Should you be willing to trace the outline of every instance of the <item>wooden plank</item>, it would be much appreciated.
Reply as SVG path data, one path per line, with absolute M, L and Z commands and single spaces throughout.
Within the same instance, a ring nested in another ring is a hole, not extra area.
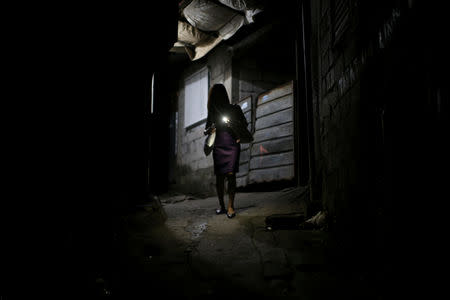
M 240 156 L 240 163 L 243 163 L 249 161 L 250 157 L 250 149 L 248 148 L 247 150 L 241 151 Z
M 265 169 L 252 170 L 248 176 L 248 184 L 257 183 L 268 182 L 280 180 L 289 180 L 294 178 L 294 168 L 293 164 L 288 166 L 284 166 Z
M 248 174 L 249 170 L 249 163 L 247 162 L 248 163 L 241 164 L 239 167 L 239 172 L 237 174 L 238 177 Z
M 253 144 L 251 154 L 252 158 L 254 156 L 261 155 L 265 155 L 293 150 L 294 146 L 294 140 L 292 135 L 288 137 L 273 140 L 269 140 L 264 142 Z
M 242 176 L 244 177 L 236 178 L 236 183 L 237 187 L 242 187 L 247 185 L 248 183 L 248 177 L 246 176 Z
M 293 82 L 291 81 L 289 82 L 269 91 L 266 92 L 259 95 L 257 101 L 257 105 L 268 102 L 288 94 L 292 94 L 293 90 Z
M 253 136 L 254 138 L 253 144 L 258 142 L 275 138 L 279 138 L 288 136 L 293 135 L 294 131 L 293 121 L 289 123 L 283 124 L 275 127 L 271 127 L 264 129 L 256 131 Z
M 277 112 L 273 114 L 266 116 L 257 119 L 255 123 L 255 130 L 260 130 L 264 128 L 266 128 L 293 121 L 293 108 Z
M 248 149 L 250 147 L 250 143 L 242 143 L 241 146 L 241 152 Z
M 238 104 L 241 108 L 244 113 L 244 115 L 248 124 L 247 128 L 251 133 L 252 129 L 252 97 L 250 96 L 247 97 L 239 101 Z
M 289 108 L 293 106 L 293 94 L 289 94 L 280 98 L 258 106 L 256 109 L 256 118 L 259 118 L 268 114 L 269 114 L 282 110 Z
M 250 170 L 279 166 L 293 164 L 294 162 L 294 155 L 293 151 L 289 151 L 291 152 L 285 152 L 283 153 L 266 155 L 262 156 L 252 157 L 250 161 Z
M 249 112 L 244 113 L 244 115 L 248 124 L 249 124 L 248 128 L 251 128 L 251 111 L 247 111 Z

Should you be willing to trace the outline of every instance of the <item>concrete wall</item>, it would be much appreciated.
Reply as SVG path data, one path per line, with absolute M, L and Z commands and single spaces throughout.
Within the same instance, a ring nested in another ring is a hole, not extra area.
M 359 175 L 358 170 L 361 157 L 360 143 L 361 139 L 361 122 L 360 107 L 361 103 L 359 77 L 359 55 L 356 50 L 355 39 L 347 38 L 338 46 L 334 43 L 333 28 L 331 17 L 332 9 L 329 0 L 323 0 L 313 4 L 313 17 L 318 21 L 313 42 L 317 43 L 314 54 L 316 67 L 314 97 L 315 118 L 316 136 L 316 157 L 321 189 L 322 202 L 326 208 L 333 212 L 337 210 L 336 206 L 345 207 L 345 203 L 351 196 L 352 187 L 357 183 Z M 351 24 L 347 24 L 347 32 L 351 32 Z
M 213 164 L 212 155 L 205 157 L 203 150 L 204 137 L 203 133 L 205 122 L 193 128 L 184 129 L 184 79 L 204 67 L 208 66 L 210 73 L 210 86 L 216 83 L 223 83 L 233 104 L 248 96 L 252 96 L 252 107 L 254 111 L 254 104 L 258 95 L 279 85 L 293 79 L 293 73 L 283 70 L 280 65 L 285 67 L 288 63 L 281 63 L 277 52 L 284 47 L 279 44 L 274 45 L 273 51 L 265 50 L 273 56 L 269 57 L 254 48 L 234 60 L 229 46 L 225 44 L 219 46 L 201 60 L 193 62 L 180 74 L 178 88 L 178 117 L 177 150 L 174 188 L 186 193 L 197 193 L 209 195 L 215 195 L 215 177 L 213 173 Z
M 401 18 L 400 10 L 393 3 L 391 8 L 387 7 L 383 18 L 372 18 L 370 25 L 373 29 L 368 33 L 361 25 L 368 22 L 360 11 L 361 2 L 356 0 L 344 0 L 334 1 L 335 5 L 342 5 L 348 17 L 342 17 L 337 30 L 332 1 L 328 0 L 311 2 L 312 28 L 311 50 L 312 66 L 312 79 L 316 175 L 313 182 L 318 191 L 316 195 L 325 207 L 337 218 L 344 220 L 352 219 L 364 209 L 374 210 L 372 201 L 376 201 L 374 186 L 377 154 L 374 148 L 378 133 L 381 129 L 377 123 L 375 100 L 372 95 L 377 87 L 370 78 L 374 67 L 388 47 L 398 29 L 399 18 Z
M 440 181 L 448 172 L 448 167 L 441 168 L 448 155 L 448 148 L 444 148 L 441 128 L 446 128 L 436 112 L 434 88 L 448 81 L 448 48 L 442 49 L 441 21 L 446 18 L 437 18 L 438 12 L 446 13 L 444 9 L 418 1 L 382 1 L 383 5 L 368 1 L 321 0 L 311 2 L 312 24 L 311 47 L 312 79 L 316 174 L 313 178 L 313 183 L 317 190 L 316 196 L 330 212 L 333 235 L 337 242 L 336 253 L 348 267 L 354 264 L 357 270 L 364 265 L 363 269 L 385 272 L 389 282 L 394 279 L 391 275 L 398 266 L 408 265 L 410 261 L 398 262 L 404 254 L 413 252 L 420 256 L 432 249 L 427 243 L 417 243 L 417 237 L 422 233 L 427 236 L 437 228 L 439 221 L 423 226 L 415 226 L 420 219 L 433 215 L 433 220 L 446 220 L 438 215 L 442 210 L 437 209 L 445 193 L 442 188 L 448 180 Z M 353 8 L 353 15 L 347 19 L 346 29 L 337 40 L 334 36 L 332 3 L 348 2 Z
M 188 128 L 184 128 L 184 111 L 185 107 L 184 80 L 192 74 L 206 66 L 209 70 L 210 82 L 210 86 L 219 83 L 224 84 L 231 98 L 231 57 L 226 47 L 222 46 L 214 50 L 206 57 L 197 62 L 191 63 L 188 68 L 184 70 L 179 79 L 178 102 L 178 116 L 177 149 L 175 179 L 176 184 L 172 187 L 183 192 L 188 193 L 211 195 L 215 193 L 215 178 L 213 172 L 213 162 L 212 155 L 206 157 L 203 151 L 203 145 L 205 137 L 203 133 L 206 120 L 197 126 Z

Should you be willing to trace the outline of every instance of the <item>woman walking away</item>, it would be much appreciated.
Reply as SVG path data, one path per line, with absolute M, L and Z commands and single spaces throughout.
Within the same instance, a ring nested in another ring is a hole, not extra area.
M 208 114 L 205 132 L 216 132 L 216 136 L 213 150 L 214 172 L 216 179 L 216 186 L 220 207 L 216 210 L 216 214 L 222 214 L 226 213 L 228 218 L 232 218 L 236 215 L 234 205 L 236 186 L 236 173 L 239 172 L 240 142 L 240 138 L 232 128 L 231 124 L 236 123 L 242 124 L 247 128 L 247 122 L 239 105 L 234 105 L 230 104 L 227 92 L 223 84 L 216 84 L 209 90 L 208 102 L 207 106 L 208 110 Z M 224 196 L 224 186 L 225 178 L 227 178 L 229 199 L 227 209 L 225 209 Z

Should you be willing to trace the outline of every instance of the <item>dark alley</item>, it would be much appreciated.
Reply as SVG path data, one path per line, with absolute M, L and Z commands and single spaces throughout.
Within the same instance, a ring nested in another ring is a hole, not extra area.
M 146 9 L 134 8 L 130 14 L 120 5 L 44 9 L 47 14 L 30 13 L 38 19 L 13 36 L 14 55 L 4 57 L 13 65 L 6 77 L 19 79 L 10 102 L 19 106 L 20 114 L 4 127 L 12 139 L 5 142 L 6 187 L 12 190 L 2 197 L 1 220 L 0 300 L 27 299 L 150 299 L 169 296 L 184 299 L 213 298 L 380 299 L 435 298 L 445 286 L 447 218 L 449 163 L 450 50 L 447 41 L 450 16 L 443 3 L 416 0 L 372 1 L 350 0 L 176 0 L 151 2 Z M 139 116 L 141 96 L 144 100 L 144 124 Z M 24 125 L 25 130 L 12 133 L 17 124 Z M 14 24 L 29 17 L 17 9 L 21 17 Z

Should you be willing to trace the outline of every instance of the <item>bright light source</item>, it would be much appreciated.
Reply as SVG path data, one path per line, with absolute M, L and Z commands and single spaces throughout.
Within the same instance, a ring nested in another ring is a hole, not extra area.
M 228 117 L 224 116 L 222 119 L 224 123 L 229 123 L 229 121 Z

